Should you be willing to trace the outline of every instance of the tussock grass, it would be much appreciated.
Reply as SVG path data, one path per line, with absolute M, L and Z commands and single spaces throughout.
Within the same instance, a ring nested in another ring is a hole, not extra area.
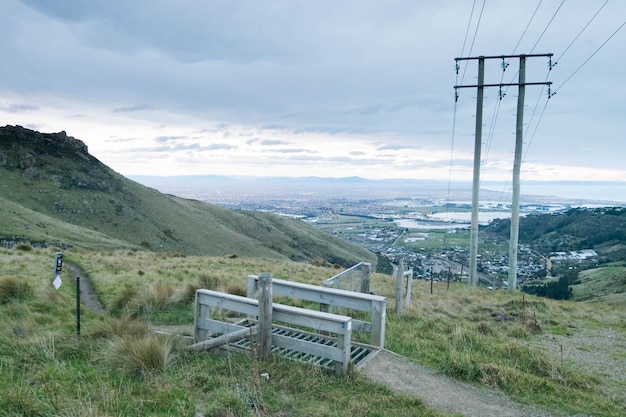
M 119 318 L 112 316 L 104 316 L 100 321 L 95 324 L 90 332 L 90 336 L 109 339 L 116 338 L 123 338 L 142 337 L 148 334 L 150 330 L 149 326 L 145 321 L 139 320 L 130 315 L 126 315 Z
M 0 303 L 6 303 L 12 300 L 21 301 L 32 299 L 34 292 L 32 287 L 27 280 L 10 276 L 8 277 L 4 277 L 0 279 Z
M 238 417 L 255 416 L 256 388 L 260 390 L 265 411 L 275 417 L 368 416 L 440 416 L 415 399 L 399 396 L 384 387 L 365 380 L 353 371 L 344 379 L 316 368 L 276 358 L 256 364 L 244 355 L 187 352 L 161 336 L 153 336 L 147 329 L 155 323 L 192 325 L 193 319 L 191 296 L 202 281 L 221 292 L 232 286 L 244 289 L 247 275 L 269 272 L 276 278 L 316 284 L 336 273 L 333 268 L 315 266 L 308 263 L 283 263 L 264 259 L 187 257 L 131 251 L 92 253 L 80 250 L 66 251 L 66 258 L 82 265 L 112 315 L 99 316 L 83 310 L 83 334 L 78 341 L 75 335 L 74 288 L 65 275 L 59 292 L 50 287 L 53 251 L 35 250 L 26 252 L 0 249 L 1 277 L 27 276 L 33 294 L 24 301 L 12 299 L 0 306 L 0 314 L 8 325 L 0 327 L 0 409 L 9 415 L 191 415 L 201 411 L 208 416 L 229 412 Z M 395 316 L 394 278 L 372 274 L 372 291 L 388 298 L 386 347 L 412 360 L 465 381 L 501 389 L 523 403 L 532 403 L 569 415 L 624 416 L 626 399 L 617 382 L 539 347 L 541 340 L 577 334 L 585 329 L 626 332 L 624 308 L 540 299 L 516 292 L 470 289 L 465 285 L 437 286 L 431 296 L 428 282 L 413 282 L 412 306 L 401 317 Z M 141 309 L 151 291 L 156 293 L 150 314 Z M 254 367 L 270 374 L 269 380 L 256 381 Z M 613 356 L 621 358 L 624 352 L 615 350 Z
M 164 372 L 170 362 L 170 356 L 174 343 L 174 339 L 170 337 L 158 334 L 150 334 L 142 336 L 132 335 L 113 339 L 110 344 L 105 355 L 107 360 L 114 368 L 122 370 L 132 376 L 145 377 L 154 372 Z

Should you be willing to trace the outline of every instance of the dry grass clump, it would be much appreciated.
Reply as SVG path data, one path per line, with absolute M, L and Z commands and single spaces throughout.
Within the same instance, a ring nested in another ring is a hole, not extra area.
M 229 284 L 226 289 L 226 292 L 230 294 L 241 296 L 245 297 L 247 294 L 246 288 L 245 288 L 241 285 L 233 284 Z
M 152 373 L 164 372 L 170 362 L 172 350 L 174 346 L 174 338 L 158 334 L 151 334 L 146 336 L 136 337 L 130 336 L 117 338 L 112 341 L 106 355 L 107 360 L 116 368 L 122 370 L 130 375 L 140 377 L 145 377 Z
M 21 301 L 25 301 L 31 299 L 34 293 L 33 289 L 29 283 L 23 279 L 19 279 L 15 277 L 4 277 L 0 282 L 0 303 L 6 303 L 12 300 Z
M 174 289 L 170 284 L 163 282 L 156 282 L 144 288 L 139 297 L 139 302 L 142 307 L 152 310 L 162 310 L 168 307 L 172 304 L 176 302 Z
M 211 290 L 215 290 L 218 288 L 220 281 L 218 274 L 210 273 L 203 272 L 198 275 L 198 285 L 202 288 Z
M 124 311 L 123 310 L 137 299 L 139 292 L 136 288 L 127 285 L 123 287 L 119 294 L 113 299 L 111 306 L 114 312 Z
M 102 321 L 97 324 L 91 334 L 96 337 L 100 337 L 110 339 L 117 337 L 119 338 L 136 337 L 144 336 L 148 334 L 150 329 L 148 325 L 145 321 L 139 320 L 129 315 L 125 315 L 120 318 L 108 316 L 105 316 Z

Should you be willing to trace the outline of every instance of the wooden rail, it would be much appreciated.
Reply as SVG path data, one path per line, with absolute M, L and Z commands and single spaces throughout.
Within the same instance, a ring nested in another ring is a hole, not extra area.
M 370 313 L 370 322 L 352 318 L 352 330 L 370 333 L 370 344 L 380 349 L 384 348 L 386 313 L 386 298 L 381 296 L 318 286 L 282 280 L 274 279 L 272 283 L 274 295 L 284 296 L 319 303 L 320 310 L 327 312 L 332 306 L 341 307 Z M 252 299 L 257 297 L 259 286 L 259 275 L 248 275 L 247 296 Z
M 370 293 L 371 263 L 366 262 L 362 262 L 331 277 L 322 282 L 322 286 L 331 288 L 342 289 L 350 291 L 358 291 L 362 293 Z
M 273 323 L 280 323 L 309 328 L 316 332 L 323 332 L 334 339 L 335 343 L 330 344 L 316 343 L 315 341 L 298 339 L 273 332 L 269 328 L 272 347 L 277 347 L 330 360 L 335 362 L 335 372 L 340 375 L 346 374 L 351 358 L 351 345 L 352 321 L 350 317 L 305 309 L 273 303 L 271 307 L 271 314 Z M 220 343 L 224 340 L 232 340 L 236 334 L 245 337 L 245 329 L 249 329 L 251 322 L 255 328 L 253 332 L 259 332 L 257 340 L 262 340 L 266 335 L 260 333 L 262 327 L 258 324 L 264 321 L 263 309 L 258 300 L 199 288 L 196 292 L 195 307 L 194 332 L 195 344 L 190 347 L 194 349 L 202 349 L 212 345 L 211 340 L 221 339 L 214 343 Z M 229 323 L 211 316 L 212 310 L 220 309 L 258 318 L 258 322 L 249 318 L 246 324 L 238 323 Z M 273 324 L 274 328 L 281 326 Z

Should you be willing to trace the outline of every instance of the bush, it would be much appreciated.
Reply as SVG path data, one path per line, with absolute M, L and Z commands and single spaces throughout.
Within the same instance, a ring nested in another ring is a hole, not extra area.
M 27 243 L 21 243 L 16 245 L 16 250 L 21 251 L 28 252 L 33 250 L 33 246 Z

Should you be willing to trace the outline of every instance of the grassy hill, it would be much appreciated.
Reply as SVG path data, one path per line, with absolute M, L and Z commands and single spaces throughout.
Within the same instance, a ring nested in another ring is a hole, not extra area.
M 572 286 L 572 299 L 579 301 L 586 301 L 606 304 L 609 305 L 626 305 L 626 268 L 622 267 L 603 267 L 582 271 L 578 276 L 579 283 Z
M 0 127 L 0 240 L 16 241 L 43 242 L 63 247 L 73 246 L 92 249 L 137 248 L 158 251 L 176 251 L 186 254 L 219 256 L 227 254 L 299 261 L 318 259 L 346 266 L 362 261 L 368 261 L 376 265 L 376 256 L 362 248 L 329 235 L 296 220 L 263 213 L 228 210 L 214 205 L 163 194 L 125 178 L 112 170 L 90 155 L 84 143 L 63 133 L 44 134 L 17 126 Z
M 198 412 L 208 417 L 249 417 L 261 415 L 276 417 L 453 417 L 428 408 L 420 399 L 399 395 L 352 370 L 344 379 L 311 366 L 275 357 L 266 362 L 257 362 L 246 356 L 232 353 L 190 352 L 171 338 L 152 334 L 149 326 L 188 325 L 193 324 L 193 291 L 200 286 L 230 293 L 244 292 L 246 275 L 269 271 L 277 278 L 316 284 L 336 273 L 335 269 L 300 263 L 253 258 L 207 257 L 133 250 L 94 252 L 73 248 L 65 251 L 66 259 L 81 266 L 99 294 L 108 312 L 101 315 L 83 309 L 80 340 L 75 336 L 75 288 L 64 270 L 64 283 L 57 292 L 51 285 L 55 248 L 35 249 L 22 245 L 11 250 L 0 248 L 0 312 L 4 325 L 0 329 L 0 410 L 2 415 L 193 416 Z M 509 291 L 490 291 L 461 284 L 435 284 L 433 295 L 428 282 L 414 281 L 411 307 L 401 316 L 394 314 L 395 279 L 372 273 L 372 291 L 387 297 L 386 348 L 456 379 L 501 390 L 521 404 L 536 406 L 553 416 L 592 415 L 596 417 L 618 417 L 626 414 L 626 306 L 544 299 Z M 260 372 L 269 372 L 268 380 L 257 377 Z M 254 408 L 261 402 L 262 412 Z
M 626 207 L 603 207 L 599 208 L 575 208 L 562 213 L 546 214 L 532 214 L 520 218 L 519 231 L 519 237 L 520 243 L 528 244 L 542 253 L 547 253 L 555 251 L 570 251 L 584 249 L 595 249 L 601 256 L 600 262 L 626 261 Z M 487 233 L 492 233 L 504 238 L 508 238 L 510 231 L 510 219 L 497 219 L 482 229 Z

